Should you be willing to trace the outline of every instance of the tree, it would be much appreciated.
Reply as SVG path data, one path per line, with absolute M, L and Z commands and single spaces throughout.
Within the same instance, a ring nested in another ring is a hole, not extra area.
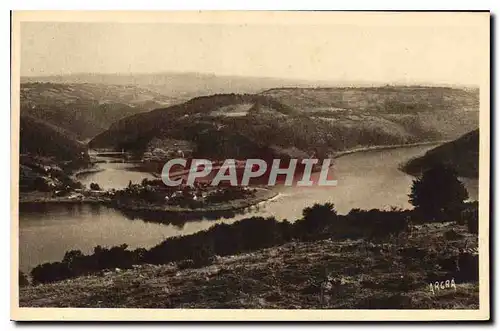
M 441 218 L 447 218 L 456 217 L 461 211 L 464 205 L 464 201 L 468 198 L 468 193 L 463 183 L 459 181 L 455 169 L 439 164 L 425 171 L 422 176 L 414 180 L 411 189 L 409 196 L 409 201 L 422 215 L 430 220 L 435 220 Z
M 307 207 L 303 209 L 303 218 L 297 221 L 297 225 L 301 232 L 310 234 L 322 232 L 336 217 L 337 213 L 332 203 L 328 202 L 324 204 L 320 204 L 316 203 L 311 207 Z
M 82 252 L 79 250 L 71 250 L 66 252 L 63 258 L 63 262 L 69 264 L 70 264 L 77 260 L 82 258 L 84 256 Z

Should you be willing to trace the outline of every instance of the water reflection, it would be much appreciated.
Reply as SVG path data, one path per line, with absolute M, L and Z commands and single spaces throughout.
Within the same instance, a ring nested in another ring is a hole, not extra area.
M 238 214 L 242 215 L 248 212 L 247 210 L 242 210 L 237 212 L 233 211 L 221 211 L 204 213 L 200 212 L 190 212 L 186 213 L 168 212 L 146 211 L 139 211 L 121 210 L 120 212 L 128 219 L 132 220 L 139 219 L 146 222 L 151 222 L 165 224 L 171 224 L 182 229 L 186 222 L 193 221 L 198 221 L 202 219 L 207 220 L 229 219 L 234 217 Z
M 285 219 L 292 221 L 300 217 L 304 208 L 316 203 L 333 202 L 338 212 L 342 214 L 348 213 L 353 208 L 371 209 L 373 208 L 386 209 L 394 206 L 409 209 L 408 195 L 413 178 L 398 170 L 399 165 L 410 158 L 423 154 L 434 146 L 420 146 L 347 155 L 336 160 L 335 175 L 338 180 L 338 187 L 322 187 L 304 188 L 284 187 L 277 189 L 280 194 L 277 198 L 241 211 L 205 214 L 187 214 L 143 213 L 119 211 L 108 206 L 83 204 L 21 204 L 20 209 L 20 268 L 26 272 L 40 263 L 61 260 L 68 249 L 79 249 L 89 254 L 95 246 L 114 246 L 126 243 L 133 249 L 139 247 L 149 248 L 169 237 L 191 234 L 206 229 L 218 223 L 232 223 L 243 218 L 255 216 L 273 216 L 280 220 Z M 119 188 L 127 186 L 129 181 L 138 182 L 151 175 L 130 169 L 131 164 L 121 163 L 106 163 L 104 171 L 85 175 L 85 183 L 96 182 L 106 188 Z M 472 200 L 477 199 L 477 180 L 464 180 Z

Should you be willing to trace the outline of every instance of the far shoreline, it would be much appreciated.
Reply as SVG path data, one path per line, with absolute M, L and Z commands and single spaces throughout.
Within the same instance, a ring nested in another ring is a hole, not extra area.
M 60 204 L 61 205 L 68 204 L 72 205 L 87 204 L 101 205 L 111 207 L 117 210 L 128 212 L 141 213 L 176 214 L 182 215 L 189 214 L 200 215 L 205 214 L 223 212 L 230 212 L 243 210 L 274 199 L 280 194 L 272 189 L 258 187 L 253 187 L 260 193 L 255 197 L 247 199 L 239 199 L 224 203 L 216 204 L 202 208 L 185 208 L 177 206 L 141 205 L 119 204 L 109 198 L 99 197 L 85 197 L 77 199 L 71 199 L 66 197 L 34 198 L 20 197 L 19 206 Z
M 259 187 L 252 187 L 259 192 L 256 197 L 244 199 L 238 199 L 223 203 L 214 204 L 210 206 L 199 208 L 185 208 L 177 206 L 139 205 L 135 205 L 125 204 L 121 205 L 111 201 L 110 206 L 118 210 L 139 215 L 143 214 L 159 216 L 167 216 L 171 215 L 192 217 L 199 216 L 201 217 L 212 214 L 240 212 L 246 209 L 254 207 L 266 202 L 271 201 L 279 196 L 279 193 L 271 189 Z
M 72 173 L 70 176 L 73 180 L 78 181 L 78 177 L 84 175 L 101 172 L 105 170 L 105 169 L 98 166 L 93 166 L 93 167 L 82 169 L 80 169 Z
M 348 155 L 365 152 L 374 151 L 394 149 L 403 148 L 407 148 L 423 146 L 427 146 L 438 145 L 446 143 L 453 140 L 436 140 L 434 141 L 429 141 L 406 144 L 386 145 L 367 146 L 365 147 L 359 147 L 338 152 L 334 154 L 331 158 L 333 159 L 337 159 Z M 158 179 L 161 178 L 161 174 L 156 172 L 146 171 L 144 172 L 147 173 Z
M 108 198 L 100 197 L 81 197 L 77 199 L 73 199 L 66 197 L 49 197 L 41 198 L 19 197 L 19 205 L 52 204 L 85 204 L 104 205 L 123 211 L 142 213 L 143 212 L 171 214 L 206 214 L 210 213 L 238 211 L 243 210 L 273 199 L 280 194 L 268 188 L 254 187 L 255 189 L 267 192 L 263 197 L 258 197 L 247 199 L 242 199 L 223 204 L 219 204 L 214 207 L 199 208 L 193 209 L 174 206 L 169 206 L 172 208 L 166 208 L 162 206 L 146 205 L 139 206 L 135 205 L 120 205 Z M 373 151 L 402 148 L 406 148 L 431 145 L 438 145 L 447 142 L 451 140 L 438 140 L 436 141 L 428 141 L 409 144 L 385 145 L 362 147 L 342 151 L 335 154 L 332 158 L 335 159 L 352 154 Z M 98 166 L 90 168 L 77 170 L 70 176 L 74 178 L 85 174 L 106 171 Z M 154 176 L 158 179 L 161 175 L 153 172 L 143 172 Z
M 452 141 L 453 140 L 437 140 L 435 141 L 430 141 L 420 142 L 408 144 L 386 145 L 382 145 L 362 147 L 347 150 L 336 153 L 333 157 L 335 159 L 348 155 L 363 152 L 383 150 L 414 147 L 425 146 L 438 145 Z

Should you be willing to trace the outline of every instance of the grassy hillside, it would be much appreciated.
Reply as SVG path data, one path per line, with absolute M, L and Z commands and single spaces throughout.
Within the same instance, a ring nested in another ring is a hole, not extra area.
M 454 139 L 463 134 L 472 130 L 478 126 L 479 94 L 479 89 L 466 89 L 443 87 L 408 86 L 387 86 L 383 87 L 366 87 L 356 88 L 352 87 L 336 88 L 289 88 L 271 89 L 262 93 L 312 116 L 335 121 L 346 121 L 353 120 L 352 115 L 357 115 L 361 121 L 389 121 L 415 135 L 423 135 L 433 132 L 438 132 L 442 139 Z
M 76 84 L 34 83 L 25 83 L 21 85 L 21 114 L 38 118 L 72 132 L 81 140 L 88 139 L 105 130 L 113 123 L 122 118 L 141 112 L 176 103 L 183 99 L 169 98 L 156 92 L 130 85 Z
M 376 111 L 384 113 L 412 113 L 426 111 L 459 108 L 471 110 L 478 109 L 478 90 L 470 89 L 458 89 L 447 87 L 405 86 L 383 86 L 381 87 L 345 87 L 323 88 L 276 88 L 262 92 L 263 95 L 270 96 L 284 103 L 306 111 L 316 111 L 320 108 L 337 108 L 368 111 L 366 112 Z
M 323 155 L 352 148 L 377 145 L 392 145 L 453 138 L 478 126 L 477 91 L 467 91 L 462 89 L 409 87 L 382 87 L 378 88 L 333 88 L 329 89 L 287 88 L 269 90 L 259 94 L 223 94 L 195 98 L 183 104 L 134 115 L 120 120 L 90 142 L 90 146 L 145 151 L 154 139 L 170 138 L 195 142 L 195 154 L 202 156 L 213 156 L 248 157 L 260 155 L 274 149 L 296 148 L 308 154 L 314 153 Z
M 291 242 L 238 255 L 218 256 L 208 265 L 193 267 L 183 261 L 154 265 L 137 265 L 130 269 L 113 269 L 98 275 L 85 276 L 49 284 L 20 287 L 20 307 L 144 308 L 213 308 L 254 309 L 477 309 L 479 305 L 479 289 L 477 279 L 462 280 L 454 278 L 456 286 L 431 291 L 429 282 L 451 280 L 453 276 L 442 268 L 453 269 L 457 252 L 467 241 L 470 247 L 477 247 L 477 237 L 467 232 L 465 227 L 452 223 L 415 225 L 410 233 L 376 242 L 364 240 L 336 239 Z M 469 268 L 472 273 L 478 272 Z
M 403 166 L 403 170 L 411 174 L 420 174 L 428 168 L 437 163 L 440 163 L 453 166 L 461 177 L 477 178 L 479 174 L 479 129 L 472 131 L 453 141 L 437 147 L 429 151 L 423 156 L 412 160 Z

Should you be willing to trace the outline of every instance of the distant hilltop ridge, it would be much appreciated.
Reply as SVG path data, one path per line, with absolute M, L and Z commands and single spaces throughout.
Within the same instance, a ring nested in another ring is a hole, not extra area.
M 258 77 L 219 75 L 208 73 L 194 73 L 163 72 L 161 73 L 108 74 L 79 73 L 64 75 L 32 76 L 27 76 L 21 77 L 21 83 L 38 82 L 46 82 L 67 84 L 82 83 L 98 84 L 121 85 L 134 85 L 140 87 L 145 87 L 169 96 L 181 96 L 183 95 L 192 97 L 220 93 L 255 93 L 270 88 L 283 86 L 304 87 L 322 85 L 328 84 L 328 82 L 303 80 L 299 79 L 289 79 L 265 77 Z
M 478 114 L 479 108 L 478 91 L 438 87 L 389 87 L 335 88 L 321 89 L 305 88 L 273 88 L 257 94 L 218 94 L 194 98 L 184 103 L 165 108 L 161 108 L 127 117 L 113 124 L 109 129 L 92 139 L 89 144 L 91 148 L 106 148 L 123 149 L 141 153 L 152 150 L 151 142 L 174 140 L 185 141 L 193 146 L 193 156 L 215 158 L 249 158 L 276 153 L 269 148 L 287 150 L 291 148 L 307 154 L 316 153 L 320 158 L 332 155 L 339 151 L 361 147 L 406 144 L 454 139 L 478 126 Z M 169 146 L 155 143 L 154 148 L 169 150 Z
M 377 81 L 358 81 L 331 79 L 332 80 L 321 79 L 299 78 L 271 77 L 248 76 L 221 74 L 206 72 L 178 72 L 170 71 L 168 72 L 148 72 L 126 73 L 88 73 L 82 72 L 78 73 L 58 74 L 27 76 L 21 76 L 21 83 L 33 82 L 78 83 L 124 84 L 135 85 L 184 85 L 187 79 L 194 83 L 203 81 L 215 85 L 213 86 L 206 85 L 205 88 L 209 88 L 205 92 L 209 94 L 218 93 L 250 93 L 275 88 L 308 87 L 315 88 L 356 87 L 415 86 L 465 88 L 469 88 L 474 89 L 479 87 L 471 84 L 461 84 L 461 85 L 445 83 L 396 81 L 389 82 Z M 236 89 L 216 92 L 218 84 L 227 87 L 229 81 Z M 241 90 L 246 85 L 249 90 Z M 189 89 L 185 91 L 188 93 Z

